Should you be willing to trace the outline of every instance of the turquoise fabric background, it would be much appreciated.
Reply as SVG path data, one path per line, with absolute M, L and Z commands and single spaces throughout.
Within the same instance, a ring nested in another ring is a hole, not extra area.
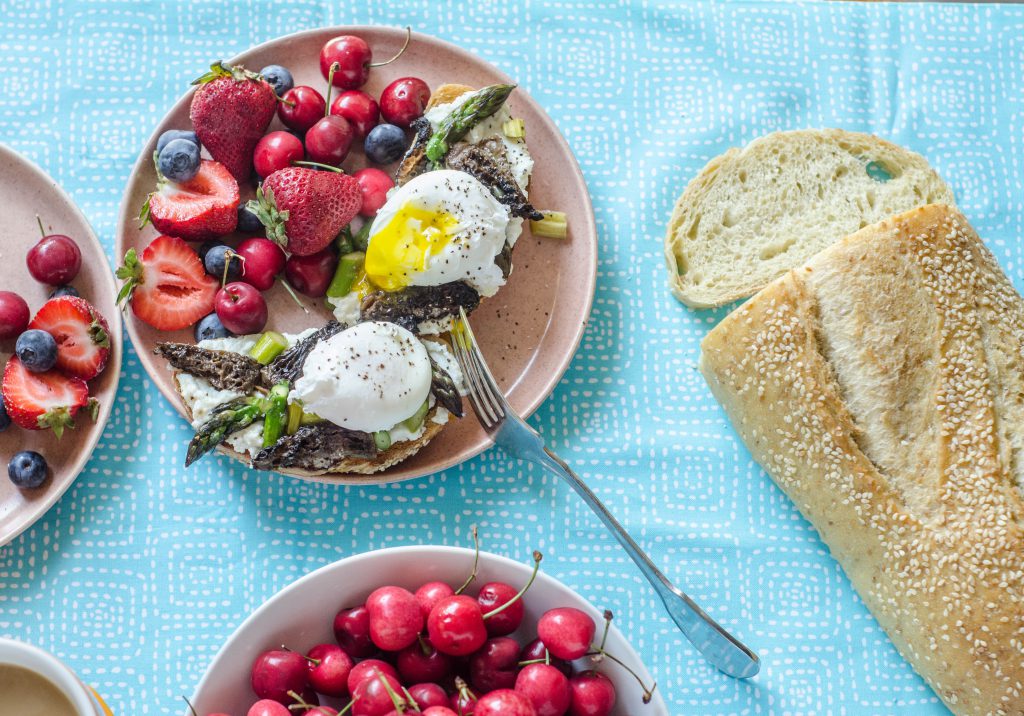
M 656 675 L 673 714 L 940 714 L 946 711 L 889 644 L 811 528 L 748 456 L 695 370 L 699 339 L 725 312 L 691 312 L 672 300 L 665 288 L 660 241 L 672 202 L 709 158 L 771 130 L 825 126 L 872 131 L 924 153 L 953 186 L 960 205 L 1019 286 L 1022 282 L 1022 139 L 1024 135 L 1024 7 L 962 5 L 675 3 L 662 0 L 373 2 L 303 0 L 216 2 L 4 0 L 0 21 L 0 138 L 37 162 L 71 192 L 110 251 L 117 208 L 133 162 L 156 122 L 208 63 L 279 35 L 323 25 L 371 23 L 406 25 L 460 44 L 512 75 L 546 108 L 570 141 L 592 190 L 600 235 L 599 280 L 592 321 L 569 372 L 532 422 L 610 505 L 672 579 L 761 652 L 765 669 L 753 682 L 735 682 L 712 671 L 681 638 L 636 570 L 583 504 L 555 480 L 492 451 L 442 475 L 390 487 L 353 488 L 318 486 L 253 472 L 215 457 L 185 472 L 180 463 L 189 432 L 127 352 L 117 407 L 86 473 L 45 518 L 0 552 L 0 633 L 34 642 L 61 655 L 108 698 L 117 716 L 177 713 L 221 643 L 254 607 L 296 577 L 346 555 L 387 546 L 424 543 L 465 544 L 469 525 L 480 524 L 488 550 L 525 559 L 534 546 L 546 551 L 545 570 L 618 615 L 618 621 Z

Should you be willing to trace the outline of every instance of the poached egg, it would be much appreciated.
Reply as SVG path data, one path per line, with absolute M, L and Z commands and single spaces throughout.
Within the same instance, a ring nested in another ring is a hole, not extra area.
M 289 401 L 300 400 L 306 410 L 347 429 L 369 432 L 390 429 L 411 416 L 428 400 L 433 379 L 429 354 L 423 343 L 407 330 L 395 324 L 382 322 L 364 322 L 352 326 L 317 344 L 305 360 L 302 375 L 296 380 Z
M 436 170 L 419 175 L 392 193 L 376 215 L 369 235 L 365 263 L 366 280 L 385 291 L 395 291 L 410 286 L 435 286 L 458 280 L 464 281 L 485 297 L 493 296 L 506 281 L 494 260 L 504 247 L 511 218 L 507 208 L 498 201 L 483 183 L 467 173 L 453 170 Z

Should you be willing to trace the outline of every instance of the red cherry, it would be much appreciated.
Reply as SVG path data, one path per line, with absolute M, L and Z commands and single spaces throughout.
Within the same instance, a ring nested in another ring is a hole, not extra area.
M 289 690 L 300 694 L 308 688 L 308 673 L 307 662 L 303 656 L 295 652 L 279 650 L 270 650 L 259 655 L 254 662 L 251 671 L 251 685 L 254 692 L 260 699 L 269 699 L 285 705 L 292 703 L 292 699 L 288 694 Z
M 451 709 L 464 716 L 472 716 L 477 700 L 476 696 L 465 684 L 460 678 L 456 678 L 456 691 L 450 696 L 450 705 Z
M 252 285 L 241 282 L 232 282 L 220 289 L 215 296 L 215 310 L 225 328 L 233 333 L 241 335 L 261 332 L 266 324 L 268 317 L 267 305 L 261 293 Z
M 77 276 L 81 266 L 81 252 L 74 240 L 65 235 L 53 234 L 45 236 L 29 250 L 26 259 L 28 270 L 35 280 L 46 284 L 59 286 L 69 283 Z
M 569 712 L 570 716 L 608 716 L 614 707 L 616 700 L 616 692 L 614 686 L 608 678 L 596 671 L 587 671 L 573 677 L 570 681 L 572 696 Z
M 430 643 L 429 639 L 417 640 L 397 653 L 396 664 L 398 672 L 402 680 L 407 683 L 428 682 L 440 682 L 444 680 L 450 675 L 452 668 L 451 658 L 440 652 Z
M 261 291 L 267 291 L 273 284 L 276 276 L 285 268 L 286 260 L 285 253 L 278 244 L 265 238 L 249 238 L 240 243 L 235 250 L 242 260 L 242 280 Z
M 367 82 L 372 60 L 372 50 L 363 39 L 352 35 L 343 35 L 329 40 L 321 50 L 319 60 L 321 72 L 326 81 L 331 75 L 331 66 L 337 63 L 332 80 L 333 86 L 343 89 L 357 89 Z
M 16 337 L 26 330 L 30 317 L 29 309 L 25 300 L 15 293 L 10 291 L 0 291 L 0 339 L 7 339 Z
M 285 274 L 288 281 L 296 290 L 310 297 L 320 297 L 324 295 L 333 277 L 338 260 L 336 255 L 329 247 L 314 254 L 304 256 L 292 255 L 287 261 L 285 267 Z
M 293 716 L 286 706 L 276 701 L 269 699 L 261 699 L 253 704 L 248 711 L 246 716 Z
M 339 94 L 331 104 L 330 114 L 340 116 L 348 120 L 358 138 L 364 138 L 378 122 L 380 113 L 378 102 L 371 96 L 362 90 L 349 90 Z
M 427 707 L 422 713 L 422 716 L 459 716 L 458 713 L 445 706 L 438 705 L 434 706 Z M 471 716 L 472 712 L 466 712 L 461 716 Z
M 401 694 L 402 687 L 397 678 L 382 671 L 364 679 L 353 689 L 352 716 L 384 716 L 396 709 L 390 693 Z
M 537 716 L 531 702 L 523 696 L 510 689 L 499 689 L 486 694 L 477 701 L 473 712 L 473 716 Z
M 530 701 L 539 716 L 563 716 L 569 708 L 572 694 L 568 678 L 557 668 L 549 664 L 540 663 L 527 665 L 518 675 L 515 681 L 514 690 Z
M 341 697 L 348 694 L 347 679 L 353 667 L 353 660 L 341 647 L 335 644 L 320 644 L 315 646 L 308 652 L 309 666 L 309 684 L 317 692 L 326 696 Z
M 479 692 L 488 692 L 500 689 L 510 689 L 514 686 L 519 669 L 518 665 L 519 645 L 514 639 L 504 636 L 487 640 L 482 648 L 471 656 L 469 663 L 471 684 Z
M 304 86 L 297 86 L 286 92 L 278 106 L 278 116 L 286 126 L 303 134 L 325 115 L 326 107 L 326 101 L 322 95 L 312 87 Z
M 519 590 L 506 583 L 500 582 L 491 582 L 482 586 L 477 596 L 477 600 L 482 610 L 486 613 L 511 602 L 508 607 L 486 621 L 487 632 L 491 636 L 504 636 L 512 633 L 518 629 L 525 615 L 525 607 L 523 601 L 516 599 Z
M 433 607 L 427 620 L 427 629 L 431 641 L 439 651 L 454 656 L 465 656 L 478 650 L 488 638 L 482 611 L 475 599 L 464 595 L 456 595 L 442 600 Z
M 385 121 L 403 128 L 408 126 L 416 119 L 423 115 L 431 94 L 429 87 L 423 80 L 413 77 L 404 77 L 395 80 L 384 89 L 380 97 L 380 112 Z
M 590 649 L 596 629 L 595 623 L 590 616 L 578 609 L 570 607 L 550 609 L 542 615 L 537 624 L 538 636 L 552 655 L 567 661 L 572 661 L 581 657 Z
M 307 132 L 305 136 L 305 146 L 307 155 L 311 161 L 335 166 L 339 166 L 347 156 L 351 147 L 355 134 L 351 125 L 344 117 L 336 115 L 329 115 L 318 120 Z
M 377 659 L 367 659 L 356 664 L 349 673 L 347 681 L 347 686 L 350 693 L 354 694 L 356 688 L 363 680 L 373 677 L 378 671 L 398 679 L 398 673 L 392 665 Z
M 551 666 L 557 669 L 567 677 L 572 676 L 573 670 L 572 665 L 561 659 L 551 656 L 544 644 L 540 639 L 535 639 L 524 647 L 520 654 L 519 659 L 520 662 L 526 662 L 549 661 Z
M 351 656 L 356 659 L 369 657 L 377 651 L 369 635 L 369 615 L 365 606 L 361 605 L 353 608 L 340 610 L 335 617 L 333 627 L 336 640 L 341 647 Z
M 396 651 L 406 648 L 417 641 L 417 636 L 422 630 L 424 621 L 416 597 L 405 589 L 394 586 L 384 586 L 371 593 L 366 602 L 366 606 L 370 616 L 370 635 L 375 645 L 386 651 Z
M 433 606 L 443 599 L 454 595 L 455 591 L 452 587 L 444 582 L 435 581 L 426 583 L 416 590 L 415 595 L 419 603 L 425 620 L 428 617 Z M 359 172 L 355 175 L 358 176 Z
M 374 217 L 387 200 L 387 192 L 396 185 L 387 173 L 377 168 L 367 167 L 356 172 L 353 176 L 358 183 L 362 196 L 362 202 L 359 212 L 363 217 Z
M 448 695 L 442 687 L 435 683 L 419 683 L 411 686 L 407 689 L 410 695 L 422 710 L 435 706 L 447 707 L 449 703 Z
M 255 170 L 261 178 L 265 178 L 277 170 L 291 166 L 293 161 L 302 160 L 304 156 L 303 142 L 293 134 L 285 131 L 274 131 L 262 137 L 255 147 L 253 161 Z

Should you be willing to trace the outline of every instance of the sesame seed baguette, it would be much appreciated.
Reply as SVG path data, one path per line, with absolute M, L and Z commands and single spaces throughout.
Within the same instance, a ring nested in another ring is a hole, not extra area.
M 1024 302 L 960 212 L 947 206 L 930 205 L 895 216 L 847 237 L 780 277 L 727 317 L 703 340 L 700 369 L 751 453 L 815 527 L 893 643 L 956 715 L 1024 715 Z

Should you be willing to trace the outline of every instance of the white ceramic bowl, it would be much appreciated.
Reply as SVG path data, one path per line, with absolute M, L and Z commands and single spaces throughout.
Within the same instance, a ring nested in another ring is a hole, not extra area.
M 97 700 L 89 688 L 84 685 L 70 669 L 55 657 L 42 649 L 12 639 L 0 638 L 0 664 L 13 664 L 41 675 L 50 681 L 69 699 L 75 710 L 70 716 L 104 716 L 109 713 Z M 0 712 L 4 712 L 4 705 L 0 703 Z
M 244 716 L 255 699 L 248 682 L 251 663 L 260 652 L 284 644 L 297 649 L 307 649 L 318 643 L 333 643 L 332 620 L 338 609 L 359 604 L 377 587 L 390 583 L 413 590 L 426 581 L 439 580 L 458 586 L 469 573 L 473 560 L 473 550 L 441 546 L 414 546 L 379 550 L 343 559 L 306 575 L 282 590 L 253 612 L 226 642 L 208 668 L 191 700 L 200 714 L 215 712 Z M 543 562 L 539 576 L 527 594 L 523 633 L 514 634 L 523 644 L 536 635 L 528 632 L 547 609 L 564 606 L 576 607 L 590 614 L 600 627 L 603 613 L 560 582 L 545 573 Z M 641 687 L 624 669 L 612 663 L 604 663 L 599 669 L 613 681 L 619 696 L 614 716 L 668 716 L 667 708 L 657 689 L 650 704 L 643 705 Z M 521 586 L 528 579 L 533 565 L 482 552 L 477 584 L 498 580 Z M 650 684 L 654 680 L 617 628 L 611 627 L 607 648 Z

